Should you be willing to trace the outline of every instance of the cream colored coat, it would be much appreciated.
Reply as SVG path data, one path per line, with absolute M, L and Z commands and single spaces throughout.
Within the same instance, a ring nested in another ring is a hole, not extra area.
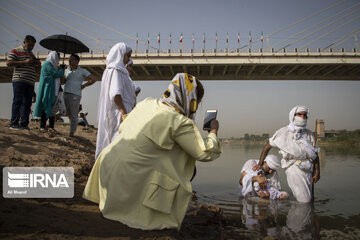
M 192 195 L 192 188 L 190 181 L 194 170 L 195 160 L 208 161 L 216 159 L 221 154 L 221 146 L 215 134 L 210 133 L 204 142 L 194 121 L 178 113 L 158 100 L 152 98 L 148 98 L 137 105 L 121 125 L 119 131 L 119 136 L 101 152 L 90 174 L 83 196 L 84 198 L 97 203 L 104 217 L 121 222 L 131 227 L 147 230 L 151 229 L 180 228 Z

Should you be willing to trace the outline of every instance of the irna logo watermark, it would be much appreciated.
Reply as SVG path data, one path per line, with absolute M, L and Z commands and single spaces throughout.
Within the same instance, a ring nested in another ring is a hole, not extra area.
M 69 167 L 5 167 L 3 170 L 3 196 L 6 198 L 72 198 L 74 194 L 74 173 L 73 168 Z

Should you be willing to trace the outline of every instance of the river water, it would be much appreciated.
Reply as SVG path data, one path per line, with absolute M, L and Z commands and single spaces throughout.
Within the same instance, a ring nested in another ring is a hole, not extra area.
M 249 159 L 258 159 L 263 147 L 223 144 L 223 152 L 220 158 L 212 162 L 206 163 L 197 163 L 197 175 L 193 182 L 193 190 L 196 191 L 200 202 L 215 204 L 223 209 L 227 222 L 227 228 L 234 239 L 261 239 L 267 236 L 282 239 L 360 239 L 360 172 L 360 155 L 347 153 L 343 151 L 322 149 L 320 156 L 321 179 L 315 186 L 315 199 L 314 204 L 301 204 L 296 202 L 293 196 L 286 200 L 265 200 L 257 198 L 245 199 L 238 195 L 238 182 L 242 166 Z M 280 169 L 279 173 L 282 189 L 293 195 L 287 184 L 284 171 Z M 275 148 L 269 153 L 279 156 Z

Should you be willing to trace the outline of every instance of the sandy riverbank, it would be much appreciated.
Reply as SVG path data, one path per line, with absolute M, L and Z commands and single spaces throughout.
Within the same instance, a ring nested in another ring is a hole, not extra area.
M 133 239 L 227 239 L 224 229 L 224 220 L 221 209 L 217 207 L 193 202 L 193 210 L 186 215 L 181 230 L 145 231 L 130 228 L 120 223 L 103 218 L 97 205 L 85 200 L 81 196 L 93 164 L 96 139 L 96 129 L 84 130 L 80 125 L 77 131 L 77 136 L 73 138 L 68 137 L 69 125 L 54 125 L 58 133 L 54 135 L 39 132 L 39 123 L 34 122 L 30 123 L 30 131 L 24 130 L 13 131 L 9 129 L 9 120 L 0 120 L 0 163 L 1 167 L 19 166 L 23 167 L 32 166 L 45 166 L 49 167 L 66 166 L 74 168 L 75 186 L 75 193 L 72 199 L 6 199 L 1 196 L 0 213 L 0 238 L 11 239 Z

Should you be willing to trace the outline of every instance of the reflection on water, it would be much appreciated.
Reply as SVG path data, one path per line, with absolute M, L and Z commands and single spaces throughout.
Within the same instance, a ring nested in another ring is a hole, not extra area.
M 360 156 L 333 151 L 327 152 L 323 150 L 320 156 L 321 160 L 321 181 L 315 185 L 315 200 L 314 205 L 297 203 L 293 197 L 281 201 L 277 200 L 273 201 L 256 198 L 245 199 L 239 196 L 237 187 L 241 168 L 248 159 L 258 159 L 263 148 L 251 146 L 236 146 L 224 145 L 221 158 L 211 163 L 197 163 L 198 173 L 193 182 L 193 187 L 196 191 L 200 201 L 207 203 L 214 203 L 223 209 L 229 225 L 228 229 L 233 239 L 260 239 L 267 236 L 282 239 L 360 239 L 360 204 L 358 204 L 360 194 L 358 185 L 360 180 L 359 170 L 360 166 Z M 290 193 L 292 193 L 286 182 L 285 173 L 280 169 L 279 174 L 282 188 Z M 274 148 L 270 153 L 280 156 Z
M 315 239 L 319 238 L 319 225 L 315 216 L 315 214 L 312 210 L 311 204 L 301 204 L 293 201 L 288 212 L 281 212 L 281 208 L 288 209 L 284 207 L 281 201 L 273 201 L 263 200 L 258 198 L 246 199 L 241 200 L 243 206 L 242 215 L 242 221 L 246 228 L 257 234 L 256 238 L 260 238 L 267 236 L 276 238 L 293 239 Z

